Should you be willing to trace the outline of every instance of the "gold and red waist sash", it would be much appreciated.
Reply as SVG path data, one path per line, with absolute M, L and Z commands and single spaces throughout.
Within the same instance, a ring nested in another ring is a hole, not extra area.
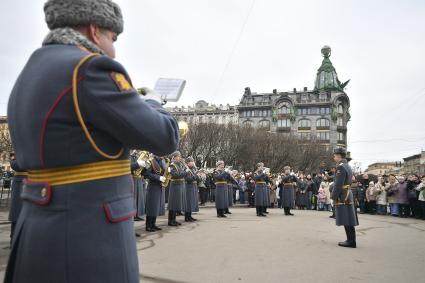
M 47 182 L 52 186 L 59 185 L 63 185 L 83 182 L 103 179 L 121 176 L 130 175 L 130 160 L 109 160 L 105 161 L 102 161 L 66 167 L 34 170 L 28 170 L 28 181 L 36 183 Z

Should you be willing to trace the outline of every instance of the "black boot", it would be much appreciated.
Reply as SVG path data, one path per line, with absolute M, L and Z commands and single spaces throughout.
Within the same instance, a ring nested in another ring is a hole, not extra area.
M 229 208 L 226 208 L 224 211 L 225 214 L 232 214 L 229 210 Z
M 194 222 L 195 221 L 196 221 L 198 220 L 192 217 L 192 213 L 190 211 L 189 215 L 189 219 Z
M 178 214 L 178 212 L 174 212 L 173 215 L 173 220 L 176 225 L 179 226 L 182 224 L 176 220 L 176 218 Z M 181 212 L 180 215 L 182 215 Z
M 190 218 L 190 213 L 189 212 L 185 212 L 185 222 L 192 222 L 192 220 Z
M 151 225 L 154 230 L 159 231 L 163 229 L 157 226 L 156 225 L 156 221 L 157 217 L 156 216 L 152 216 L 152 221 Z
M 153 228 L 153 223 L 152 218 L 151 216 L 146 216 L 146 231 L 149 232 L 153 232 L 157 231 Z
M 269 212 L 267 212 L 267 206 L 263 206 L 263 213 L 265 214 L 269 214 Z
M 219 218 L 223 217 L 221 215 L 221 210 L 220 209 L 216 209 L 217 211 L 217 217 Z
M 339 242 L 338 245 L 342 247 L 352 248 L 356 248 L 356 241 L 355 230 L 354 226 L 344 226 L 347 238 L 348 239 L 344 242 Z
M 256 215 L 259 216 L 260 216 L 260 210 L 259 206 L 256 206 Z
M 177 223 L 175 221 L 175 213 L 173 211 L 169 211 L 168 220 L 168 226 L 177 226 Z
M 220 210 L 221 216 L 223 218 L 227 218 L 227 216 L 225 214 L 225 210 L 223 209 Z

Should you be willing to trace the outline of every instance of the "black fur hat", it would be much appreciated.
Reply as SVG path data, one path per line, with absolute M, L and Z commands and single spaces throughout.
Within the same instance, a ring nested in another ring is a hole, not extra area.
M 123 29 L 123 19 L 120 7 L 115 3 L 110 0 L 49 0 L 44 4 L 45 19 L 48 26 L 51 30 L 58 28 L 80 26 L 91 24 L 95 24 L 102 28 L 108 29 L 118 34 L 122 33 Z

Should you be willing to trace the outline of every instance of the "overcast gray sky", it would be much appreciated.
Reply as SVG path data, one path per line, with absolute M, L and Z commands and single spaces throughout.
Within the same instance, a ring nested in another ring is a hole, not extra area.
M 237 104 L 246 86 L 257 92 L 271 92 L 275 87 L 281 92 L 304 87 L 313 88 L 315 76 L 322 59 L 320 49 L 324 44 L 332 47 L 331 59 L 341 81 L 351 79 L 346 91 L 351 100 L 351 120 L 348 127 L 348 145 L 355 161 L 361 162 L 363 167 L 375 161 L 396 160 L 419 152 L 425 145 L 424 117 L 425 95 L 425 1 L 415 0 L 394 1 L 372 0 L 335 1 L 237 0 L 115 0 L 122 8 L 125 20 L 125 30 L 117 42 L 117 60 L 125 66 L 136 86 L 153 86 L 158 77 L 174 77 L 187 79 L 187 85 L 179 105 L 191 105 L 201 99 L 217 104 Z M 0 19 L 2 42 L 0 46 L 0 115 L 6 115 L 6 107 L 9 94 L 14 82 L 29 56 L 38 47 L 48 31 L 44 21 L 43 6 L 44 0 L 15 0 L 2 2 L 3 15 Z

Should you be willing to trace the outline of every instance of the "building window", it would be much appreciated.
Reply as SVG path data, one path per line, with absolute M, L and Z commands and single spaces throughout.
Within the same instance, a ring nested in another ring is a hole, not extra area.
M 318 139 L 323 141 L 324 140 L 330 140 L 330 135 L 329 131 L 324 131 L 326 132 L 319 132 L 317 133 L 317 137 Z
M 344 126 L 343 119 L 342 117 L 338 117 L 337 120 L 337 126 L 341 126 L 340 127 Z
M 288 119 L 279 119 L 278 121 L 278 125 L 276 126 L 280 127 L 287 128 L 291 127 L 291 121 Z
M 311 126 L 311 121 L 307 119 L 303 119 L 299 120 L 298 124 L 298 128 L 310 128 Z
M 253 122 L 249 120 L 245 121 L 243 123 L 244 128 L 245 127 L 252 127 L 253 126 Z
M 285 106 L 287 105 L 283 105 L 279 107 L 278 110 L 278 114 L 290 114 L 290 110 L 289 107 Z
M 302 139 L 306 140 L 311 139 L 311 132 L 300 132 L 298 133 L 300 138 L 301 139 Z
M 259 128 L 266 130 L 270 130 L 270 121 L 266 120 L 263 120 L 259 122 Z
M 318 119 L 316 123 L 316 127 L 322 128 L 325 127 L 329 127 L 330 125 L 330 121 L 328 119 L 320 118 L 322 119 Z
M 344 110 L 342 104 L 339 104 L 337 107 L 337 113 L 339 114 L 343 114 L 344 112 Z
M 320 110 L 320 114 L 323 115 L 330 114 L 330 108 L 328 107 L 321 107 Z

